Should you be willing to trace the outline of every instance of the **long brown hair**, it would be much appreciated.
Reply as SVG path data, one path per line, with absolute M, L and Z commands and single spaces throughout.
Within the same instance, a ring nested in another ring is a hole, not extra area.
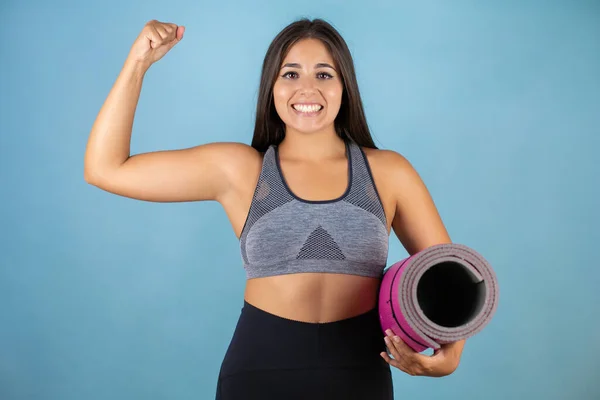
M 340 109 L 334 123 L 336 132 L 340 138 L 346 141 L 351 140 L 364 147 L 377 148 L 373 140 L 367 123 L 357 82 L 353 60 L 351 54 L 345 41 L 334 27 L 322 19 L 300 19 L 288 25 L 274 38 L 267 51 L 263 63 L 257 105 L 255 127 L 251 146 L 260 152 L 264 152 L 272 144 L 278 145 L 285 137 L 285 125 L 277 113 L 273 100 L 273 89 L 281 64 L 292 45 L 303 39 L 312 38 L 320 40 L 327 48 L 339 70 L 343 85 L 343 91 Z

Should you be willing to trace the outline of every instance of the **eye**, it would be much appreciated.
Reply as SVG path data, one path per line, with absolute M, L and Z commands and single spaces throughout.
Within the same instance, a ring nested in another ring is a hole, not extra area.
M 324 72 L 321 72 L 317 74 L 317 77 L 320 79 L 330 79 L 334 77 L 328 73 Z
M 281 76 L 284 78 L 290 79 L 294 79 L 289 75 L 291 74 L 296 75 L 293 77 L 297 77 L 297 73 L 292 71 L 290 71 L 285 73 Z

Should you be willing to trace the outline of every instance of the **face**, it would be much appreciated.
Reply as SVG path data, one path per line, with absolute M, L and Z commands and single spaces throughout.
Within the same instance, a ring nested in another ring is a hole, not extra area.
M 273 89 L 274 104 L 279 116 L 285 124 L 287 131 L 292 130 L 304 133 L 318 132 L 329 129 L 334 130 L 334 121 L 340 109 L 343 89 L 341 78 L 331 56 L 323 43 L 316 39 L 305 39 L 298 42 L 291 47 L 282 64 Z

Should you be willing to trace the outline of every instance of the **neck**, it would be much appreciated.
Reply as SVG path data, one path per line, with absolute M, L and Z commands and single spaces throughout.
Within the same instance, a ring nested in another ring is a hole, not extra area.
M 338 157 L 345 154 L 346 148 L 344 141 L 338 136 L 334 129 L 319 132 L 303 133 L 288 129 L 284 139 L 279 145 L 279 155 L 283 154 L 285 158 L 292 159 L 312 160 L 315 161 Z

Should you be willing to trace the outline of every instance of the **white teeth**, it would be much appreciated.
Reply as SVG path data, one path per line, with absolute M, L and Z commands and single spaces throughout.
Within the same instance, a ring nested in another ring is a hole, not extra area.
M 294 104 L 293 107 L 296 110 L 305 113 L 311 113 L 319 111 L 323 108 L 321 105 L 308 105 Z

